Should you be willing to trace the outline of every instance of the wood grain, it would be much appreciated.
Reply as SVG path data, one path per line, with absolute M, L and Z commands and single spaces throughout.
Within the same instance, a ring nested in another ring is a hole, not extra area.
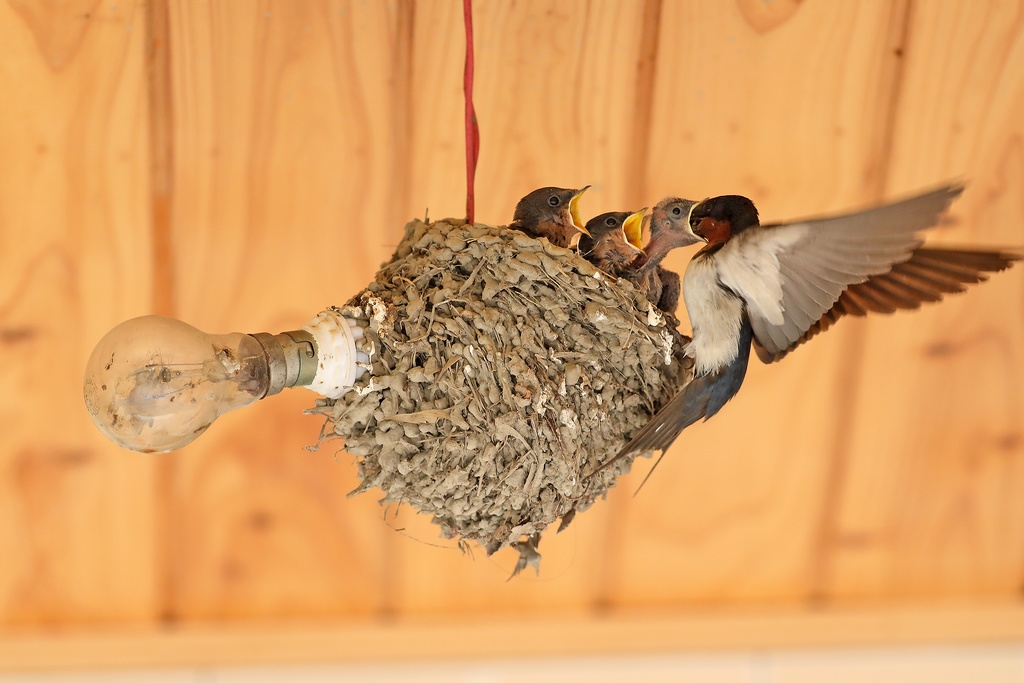
M 653 119 L 648 176 L 651 201 L 668 194 L 695 197 L 736 192 L 753 197 L 765 220 L 858 206 L 880 197 L 887 161 L 892 109 L 896 99 L 901 66 L 892 53 L 903 36 L 907 6 L 897 3 L 808 3 L 774 8 L 784 13 L 771 21 L 751 14 L 749 3 L 667 3 L 663 9 Z M 614 558 L 608 564 L 606 601 L 618 606 L 637 604 L 712 604 L 762 600 L 802 600 L 813 593 L 819 515 L 828 507 L 829 460 L 841 435 L 847 383 L 858 371 L 861 353 L 855 324 L 845 324 L 774 367 L 753 362 L 741 393 L 713 421 L 692 427 L 676 443 L 642 492 L 633 500 L 624 499 L 615 514 Z M 641 480 L 634 475 L 622 485 L 633 490 Z M 684 268 L 686 259 L 672 254 L 672 264 Z M 650 468 L 641 463 L 635 469 L 645 474 Z
M 147 122 L 141 4 L 96 1 L 63 3 L 0 2 L 0 89 L 5 103 L 0 108 L 0 445 L 0 623 L 62 623 L 79 620 L 135 620 L 151 618 L 156 612 L 155 461 L 115 448 L 92 426 L 82 400 L 81 380 L 91 347 L 117 321 L 147 312 L 150 302 L 152 262 L 149 248 Z
M 872 321 L 867 325 L 865 358 L 882 361 L 864 363 L 851 416 L 859 427 L 852 430 L 843 481 L 820 551 L 828 568 L 822 590 L 839 596 L 970 595 L 1015 594 L 1024 582 L 1024 498 L 1024 352 L 1024 272 L 1018 267 L 969 292 L 914 314 Z M 916 3 L 909 29 L 904 80 L 896 112 L 888 190 L 895 195 L 949 178 L 967 178 L 969 187 L 944 226 L 935 231 L 935 243 L 1024 245 L 1024 152 L 1022 148 L 1024 97 L 1024 4 L 999 1 L 983 8 L 943 3 Z
M 549 0 L 515 4 L 482 3 L 475 26 L 479 36 L 476 95 L 483 139 L 478 174 L 481 220 L 502 224 L 510 220 L 516 201 L 529 191 L 541 186 L 579 187 L 593 185 L 581 201 L 581 211 L 590 215 L 627 207 L 626 182 L 635 165 L 630 147 L 637 97 L 636 85 L 644 16 L 644 4 L 620 0 L 599 0 L 565 3 Z
M 1024 609 L 1019 604 L 955 603 L 946 604 L 889 604 L 858 608 L 826 609 L 749 608 L 740 610 L 692 610 L 685 613 L 633 612 L 600 618 L 554 614 L 536 618 L 488 616 L 439 619 L 365 620 L 189 624 L 174 628 L 105 628 L 45 635 L 5 632 L 0 640 L 0 672 L 84 668 L 244 665 L 251 666 L 313 662 L 418 662 L 443 660 L 510 659 L 587 656 L 601 659 L 614 656 L 723 650 L 761 650 L 799 647 L 1018 642 L 1024 637 Z
M 510 222 L 516 201 L 530 190 L 547 185 L 571 187 L 593 184 L 581 202 L 587 215 L 626 206 L 631 174 L 643 160 L 630 150 L 637 99 L 645 97 L 636 86 L 644 29 L 644 4 L 629 1 L 565 2 L 551 0 L 520 3 L 475 3 L 476 65 L 475 105 L 481 124 L 482 145 L 477 180 L 477 221 L 501 224 Z M 394 606 L 399 614 L 485 614 L 589 610 L 599 592 L 600 569 L 610 551 L 606 537 L 607 508 L 599 503 L 560 534 L 546 533 L 541 548 L 544 570 L 538 578 L 531 570 L 509 582 L 518 554 L 509 548 L 489 558 L 479 547 L 467 558 L 451 543 L 440 540 L 436 528 L 404 507 L 391 524 L 411 538 L 398 537 L 394 554 L 399 567 Z M 420 3 L 416 5 L 413 86 L 413 211 L 429 206 L 431 216 L 462 215 L 465 195 L 461 78 L 464 52 L 462 42 L 442 40 L 442 36 L 460 36 L 462 17 L 459 3 Z
M 1019 599 L 1024 573 L 1024 269 L 1017 268 L 968 293 L 913 314 L 840 324 L 776 366 L 753 365 L 740 395 L 715 420 L 689 429 L 636 498 L 647 462 L 561 534 L 545 536 L 543 572 L 508 581 L 515 553 L 464 555 L 406 507 L 384 511 L 373 493 L 349 499 L 356 468 L 335 440 L 310 453 L 323 421 L 303 414 L 315 395 L 297 389 L 223 418 L 196 444 L 158 460 L 120 451 L 102 441 L 82 410 L 79 379 L 92 344 L 118 321 L 156 309 L 212 332 L 291 330 L 361 289 L 390 253 L 407 219 L 463 214 L 462 16 L 458 3 L 405 0 L 157 0 L 147 2 L 0 0 L 0 419 L 0 624 L 150 623 L 137 635 L 0 638 L 0 667 L 58 665 L 279 661 L 386 656 L 649 651 L 670 648 L 1021 637 Z M 476 4 L 477 106 L 483 139 L 477 181 L 479 221 L 506 224 L 519 197 L 540 185 L 593 186 L 581 203 L 585 214 L 652 204 L 665 195 L 747 194 L 767 221 L 858 207 L 960 177 L 971 186 L 933 237 L 937 243 L 1024 245 L 1024 5 L 1020 2 L 924 2 L 529 0 Z M 901 611 L 901 599 L 992 598 L 995 606 Z M 703 614 L 711 606 L 749 607 L 775 604 L 763 619 Z M 854 617 L 829 603 L 874 600 Z M 329 626 L 288 626 L 304 619 L 327 619 Z M 155 630 L 158 620 L 181 626 L 181 632 Z M 685 268 L 686 253 L 670 256 L 671 266 Z
M 403 198 L 393 190 L 406 170 L 396 131 L 404 117 L 406 78 L 395 58 L 402 50 L 405 5 L 382 2 L 280 2 L 256 3 L 182 1 L 169 3 L 174 135 L 173 244 L 177 315 L 206 331 L 280 331 L 298 328 L 324 307 L 342 304 L 365 285 L 396 242 L 406 216 Z M 350 502 L 345 494 L 356 486 L 354 466 L 335 442 L 310 455 L 302 447 L 316 443 L 322 419 L 302 414 L 316 395 L 297 389 L 220 420 L 204 438 L 175 456 L 170 612 L 179 618 L 370 613 L 385 608 L 390 568 L 384 553 L 388 535 L 376 502 L 368 495 Z

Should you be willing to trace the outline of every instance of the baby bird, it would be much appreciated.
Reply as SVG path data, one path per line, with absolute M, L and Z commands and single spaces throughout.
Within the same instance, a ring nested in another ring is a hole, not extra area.
M 649 222 L 650 238 L 643 254 L 631 263 L 623 276 L 634 284 L 649 301 L 661 310 L 674 315 L 677 308 L 680 295 L 680 279 L 677 274 L 662 267 L 661 262 L 670 251 L 678 247 L 691 245 L 701 241 L 691 230 L 688 222 L 691 209 L 695 203 L 689 200 L 673 197 L 668 197 L 660 201 L 653 210 Z
M 526 195 L 518 202 L 510 228 L 517 229 L 534 238 L 546 237 L 553 245 L 569 248 L 578 234 L 587 234 L 586 229 L 579 217 L 577 204 L 580 196 L 588 189 L 589 185 L 579 190 L 548 187 L 535 190 Z
M 588 221 L 585 227 L 587 234 L 580 237 L 578 247 L 580 255 L 611 276 L 619 277 L 624 269 L 644 252 L 639 246 L 643 218 L 646 208 L 633 213 L 625 212 L 611 212 L 598 215 Z

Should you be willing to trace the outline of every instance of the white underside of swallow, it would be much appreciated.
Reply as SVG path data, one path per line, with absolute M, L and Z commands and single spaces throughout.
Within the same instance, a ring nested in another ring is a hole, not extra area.
M 687 346 L 685 354 L 695 359 L 695 374 L 699 376 L 718 370 L 735 359 L 740 335 L 740 325 L 743 313 L 743 301 L 722 287 L 714 258 L 698 256 L 691 261 L 685 272 L 683 287 L 684 299 L 693 332 L 692 340 Z

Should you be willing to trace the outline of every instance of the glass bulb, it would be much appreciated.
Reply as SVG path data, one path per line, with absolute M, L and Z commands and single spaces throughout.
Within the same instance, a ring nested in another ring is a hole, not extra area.
M 307 386 L 321 395 L 339 399 L 364 373 L 370 358 L 357 349 L 356 340 L 364 336 L 360 323 L 344 318 L 336 308 L 322 311 L 302 329 L 275 335 L 265 333 L 209 335 L 179 320 L 155 315 L 136 318 L 117 325 L 100 340 L 87 363 L 83 389 L 85 402 L 95 424 L 108 438 L 124 448 L 146 453 L 166 452 L 185 446 L 205 431 L 218 416 L 280 392 L 284 387 Z
M 268 358 L 262 346 L 253 336 L 238 333 L 209 335 L 181 321 L 160 316 L 144 316 L 121 323 L 106 334 L 96 346 L 87 364 L 84 386 L 85 401 L 94 423 L 112 441 L 131 450 L 150 453 L 166 452 L 185 446 L 205 431 L 219 415 L 250 404 L 266 395 L 269 384 Z

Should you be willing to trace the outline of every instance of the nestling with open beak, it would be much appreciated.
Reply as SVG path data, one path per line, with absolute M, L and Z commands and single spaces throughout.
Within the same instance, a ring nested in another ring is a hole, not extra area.
M 905 200 L 856 213 L 761 227 L 752 201 L 735 195 L 710 198 L 691 207 L 687 223 L 696 237 L 708 243 L 690 262 L 683 278 L 683 294 L 694 336 L 686 351 L 695 361 L 695 379 L 669 401 L 611 462 L 628 454 L 648 450 L 665 451 L 687 425 L 716 414 L 741 388 L 752 344 L 764 363 L 777 360 L 843 316 L 918 308 L 922 302 L 941 300 L 944 294 L 964 291 L 965 285 L 986 280 L 987 273 L 1004 270 L 1022 255 L 1006 251 L 924 248 L 916 232 L 932 226 L 964 187 L 954 184 Z
M 580 255 L 608 274 L 619 278 L 623 270 L 644 252 L 640 247 L 642 225 L 645 208 L 633 213 L 625 212 L 612 212 L 601 214 L 589 220 L 585 226 L 588 235 L 581 236 L 578 246 Z
M 517 204 L 512 222 L 509 227 L 517 229 L 534 238 L 546 237 L 553 245 L 567 248 L 572 246 L 576 237 L 587 232 L 579 216 L 577 204 L 580 197 L 589 187 L 589 185 L 579 190 L 546 187 L 534 190 L 522 198 Z
M 661 263 L 667 254 L 675 248 L 695 244 L 701 241 L 691 230 L 688 221 L 694 202 L 670 196 L 660 201 L 652 211 L 649 222 L 650 238 L 642 256 L 633 261 L 624 276 L 635 284 L 648 301 L 664 311 L 674 315 L 677 308 L 680 292 L 680 282 L 677 274 L 662 267 Z

